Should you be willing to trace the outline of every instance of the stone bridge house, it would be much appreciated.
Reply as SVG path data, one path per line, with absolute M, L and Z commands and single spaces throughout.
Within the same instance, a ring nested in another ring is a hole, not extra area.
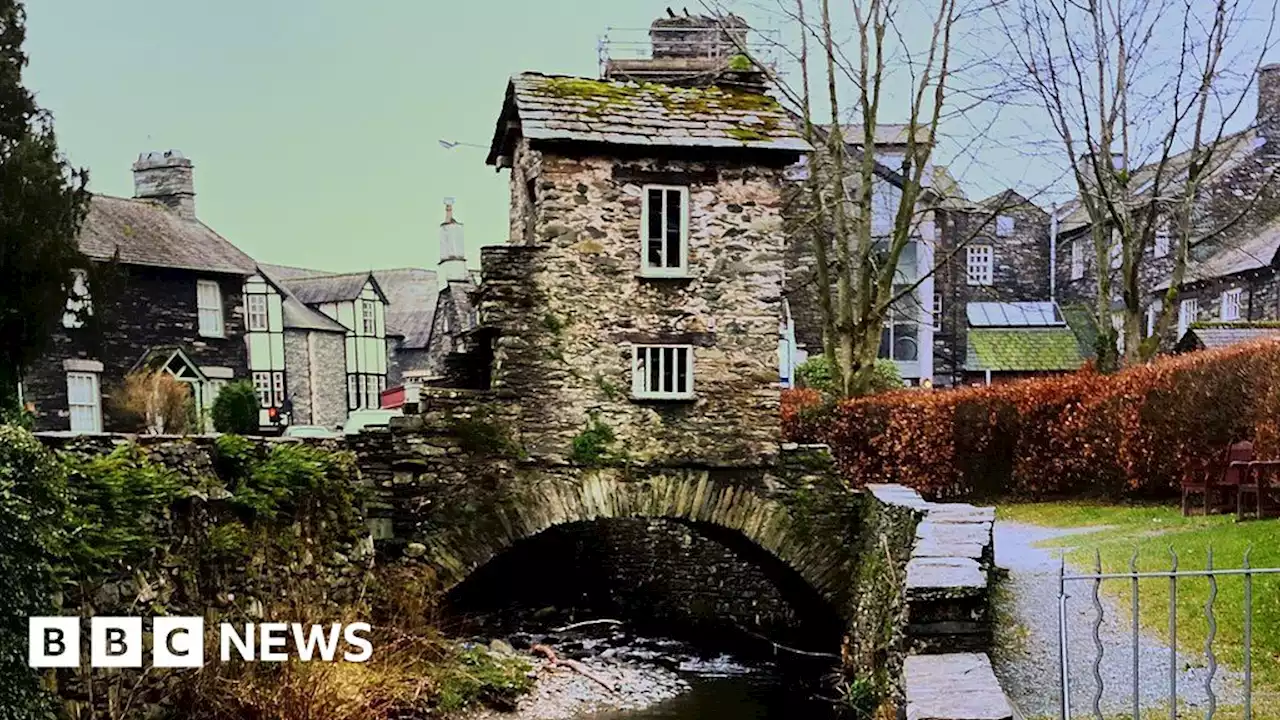
M 510 235 L 506 245 L 484 247 L 471 327 L 454 338 L 450 375 L 386 429 L 369 429 L 351 441 L 375 493 L 370 522 L 383 553 L 429 563 L 452 598 L 464 598 L 499 567 L 519 574 L 525 561 L 564 556 L 553 576 L 500 585 L 547 587 L 599 573 L 606 600 L 631 617 L 700 625 L 843 655 L 849 670 L 869 677 L 897 700 L 928 702 L 924 689 L 977 666 L 983 683 L 996 683 L 983 653 L 991 641 L 987 585 L 991 562 L 991 509 L 934 504 L 893 485 L 855 492 L 835 474 L 825 449 L 781 444 L 778 348 L 786 245 L 782 212 L 787 171 L 809 148 L 755 71 L 729 70 L 722 53 L 694 60 L 655 41 L 652 60 L 608 63 L 603 79 L 524 73 L 510 78 L 487 161 L 510 174 Z M 909 653 L 942 662 L 915 691 L 901 684 Z M 692 29 L 716 42 L 706 24 Z

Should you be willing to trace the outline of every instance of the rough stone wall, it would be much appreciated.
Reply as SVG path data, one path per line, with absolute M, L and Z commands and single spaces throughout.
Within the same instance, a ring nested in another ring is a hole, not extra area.
M 507 548 L 546 529 L 569 523 L 615 518 L 663 518 L 716 526 L 762 548 L 797 573 L 842 616 L 847 607 L 855 559 L 849 552 L 859 531 L 856 498 L 833 473 L 826 451 L 791 446 L 765 466 L 723 468 L 648 468 L 621 465 L 578 467 L 524 457 L 518 447 L 527 436 L 512 431 L 517 415 L 513 404 L 487 393 L 426 389 L 423 415 L 396 418 L 390 429 L 367 431 L 351 439 L 364 476 L 376 490 L 368 512 L 389 554 L 405 553 L 432 564 L 445 587 L 453 587 Z
M 342 334 L 296 330 L 285 330 L 285 360 L 288 373 L 288 389 L 293 408 L 293 423 L 335 427 L 344 424 L 347 415 L 345 338 Z
M 282 537 L 287 544 L 271 550 L 255 543 L 234 548 L 212 541 L 217 530 L 226 530 L 218 537 L 233 538 L 246 529 L 229 503 L 238 488 L 220 475 L 213 437 L 131 436 L 42 434 L 38 437 L 50 449 L 81 457 L 104 457 L 121 444 L 136 443 L 151 461 L 178 473 L 189 485 L 169 507 L 157 507 L 146 522 L 154 547 L 143 562 L 65 589 L 63 613 L 104 616 L 144 616 L 144 631 L 149 631 L 151 618 L 159 615 L 203 616 L 207 627 L 220 622 L 289 621 L 280 608 L 295 604 L 336 617 L 363 592 L 367 572 L 374 566 L 374 545 L 361 514 L 340 512 L 352 509 L 321 495 L 307 499 L 317 509 L 314 515 L 300 516 L 289 510 L 261 529 L 268 537 Z M 182 708 L 176 708 L 179 674 L 147 670 L 58 669 L 56 691 L 72 717 L 117 717 L 123 704 L 132 704 L 137 717 L 166 717 Z M 332 451 L 345 450 L 342 441 L 252 439 L 259 453 L 278 443 L 302 443 Z M 216 657 L 217 648 L 205 646 L 206 657 Z M 82 628 L 82 637 L 88 638 L 88 622 Z
M 457 314 L 456 303 L 453 296 L 452 286 L 446 285 L 438 294 L 433 316 L 430 337 L 425 353 L 426 358 L 425 365 L 433 375 L 444 375 L 447 356 L 454 351 L 456 334 L 460 329 L 456 326 Z M 445 332 L 446 320 L 450 331 Z
M 180 346 L 197 365 L 231 367 L 235 378 L 247 377 L 247 353 L 244 340 L 243 277 L 207 274 L 187 270 L 121 265 L 111 292 L 94 292 L 93 301 L 95 315 L 80 329 L 64 329 L 60 323 L 53 333 L 49 350 L 30 368 L 23 382 L 25 400 L 35 404 L 35 427 L 39 430 L 67 430 L 70 425 L 64 360 L 83 359 L 100 361 L 104 367 L 99 379 L 103 397 L 104 430 L 128 430 L 113 418 L 107 398 L 148 349 L 158 346 Z M 199 335 L 196 289 L 199 278 L 219 281 L 224 309 L 224 338 L 210 338 Z
M 637 159 L 542 154 L 521 143 L 512 175 L 513 193 L 517 193 L 528 168 L 539 168 L 534 221 L 536 245 L 486 248 L 481 259 L 486 287 L 481 306 L 482 323 L 497 330 L 493 386 L 525 397 L 526 425 L 540 429 L 526 449 L 539 456 L 565 457 L 592 415 L 615 430 L 620 448 L 638 462 L 750 464 L 775 451 L 778 438 L 778 371 L 776 364 L 782 274 L 781 171 L 744 158 L 701 161 Z M 689 279 L 640 279 L 641 185 L 649 181 L 690 187 Z M 650 403 L 630 399 L 632 345 L 636 343 L 693 344 L 695 401 Z M 513 232 L 525 226 L 527 205 L 513 206 Z

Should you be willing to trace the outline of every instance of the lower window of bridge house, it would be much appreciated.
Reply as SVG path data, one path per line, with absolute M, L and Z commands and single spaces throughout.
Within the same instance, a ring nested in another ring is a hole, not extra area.
M 633 397 L 645 399 L 685 399 L 693 397 L 694 372 L 692 345 L 635 345 L 633 349 Z
M 513 545 L 476 570 L 448 594 L 446 612 L 467 629 L 490 637 L 541 632 L 576 621 L 604 618 L 622 619 L 631 631 L 650 637 L 672 637 L 742 654 L 768 656 L 776 650 L 769 641 L 817 652 L 838 653 L 844 625 L 829 603 L 792 568 L 736 531 L 708 524 L 666 519 L 619 518 L 560 524 Z

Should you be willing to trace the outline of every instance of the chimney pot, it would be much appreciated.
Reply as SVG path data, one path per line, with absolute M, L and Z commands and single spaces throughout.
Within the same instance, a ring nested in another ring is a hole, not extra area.
M 440 224 L 439 247 L 439 276 L 446 282 L 467 280 L 469 276 L 466 264 L 466 252 L 463 225 L 454 218 L 453 213 L 454 197 L 445 198 L 445 221 Z
M 132 166 L 135 188 L 135 198 L 159 200 L 181 217 L 188 220 L 196 220 L 192 161 L 176 150 L 143 152 Z

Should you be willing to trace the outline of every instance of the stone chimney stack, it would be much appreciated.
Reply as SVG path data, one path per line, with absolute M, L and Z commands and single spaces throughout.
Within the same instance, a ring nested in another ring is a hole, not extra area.
M 466 262 L 466 255 L 463 225 L 455 219 L 453 214 L 454 198 L 448 196 L 445 200 L 445 220 L 440 224 L 439 275 L 441 282 L 462 281 L 469 279 Z
M 196 219 L 192 161 L 184 157 L 180 151 L 170 150 L 162 152 L 142 153 L 132 167 L 134 175 L 135 198 L 158 200 L 166 205 L 182 218 L 192 221 Z
M 1267 152 L 1280 155 L 1280 64 L 1271 64 L 1259 68 L 1257 80 L 1258 92 L 1258 103 L 1256 125 L 1260 135 L 1268 142 Z
M 684 14 L 679 15 L 668 9 L 668 16 L 655 19 L 649 27 L 649 58 L 608 57 L 604 65 L 604 76 L 608 79 L 647 81 L 674 85 L 697 86 L 711 84 L 737 86 L 756 91 L 764 90 L 765 72 L 751 63 L 740 51 L 748 45 L 750 26 L 741 18 L 733 14 L 718 17 Z

